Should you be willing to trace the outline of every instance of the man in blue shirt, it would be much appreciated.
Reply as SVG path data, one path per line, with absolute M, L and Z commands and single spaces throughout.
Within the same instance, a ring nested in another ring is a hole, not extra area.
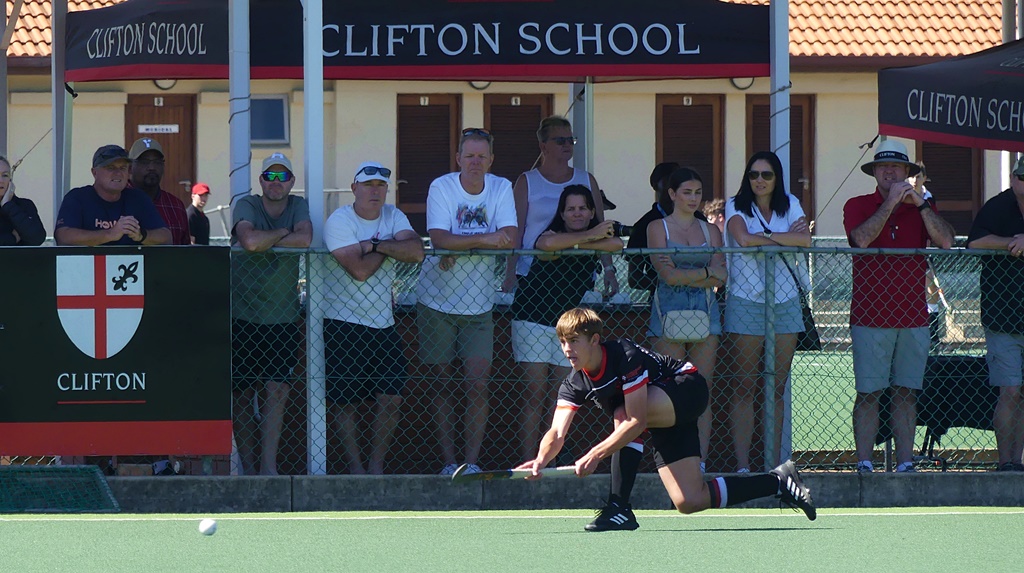
M 101 146 L 94 154 L 92 171 L 94 184 L 73 189 L 66 194 L 60 207 L 53 237 L 58 245 L 82 246 L 171 244 L 171 234 L 151 201 L 141 190 L 127 187 L 130 163 L 126 151 L 118 145 Z

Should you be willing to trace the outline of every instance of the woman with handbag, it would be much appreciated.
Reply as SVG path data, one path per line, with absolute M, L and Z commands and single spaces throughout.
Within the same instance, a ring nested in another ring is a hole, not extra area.
M 570 369 L 561 351 L 555 331 L 555 324 L 563 312 L 578 306 L 585 292 L 592 287 L 599 260 L 597 255 L 563 255 L 539 255 L 531 266 L 530 273 L 521 278 L 512 306 L 512 343 L 515 359 L 521 368 L 525 384 L 521 418 L 521 441 L 524 459 L 534 458 L 540 430 L 542 404 L 547 399 L 550 388 L 549 380 L 559 380 L 568 375 Z M 613 221 L 598 221 L 593 195 L 585 185 L 569 185 L 560 193 L 554 218 L 536 240 L 536 249 L 544 251 L 560 251 L 574 248 L 610 252 L 621 251 L 624 245 L 621 239 L 613 236 Z
M 649 335 L 657 338 L 652 347 L 655 352 L 693 363 L 704 377 L 710 393 L 721 331 L 720 311 L 711 289 L 725 284 L 727 273 L 724 254 L 703 252 L 685 253 L 685 249 L 696 247 L 723 247 L 723 239 L 719 228 L 695 216 L 703 199 L 703 184 L 700 175 L 692 168 L 682 167 L 671 174 L 667 195 L 672 205 L 671 215 L 647 225 L 647 233 L 649 248 L 677 248 L 677 253 L 651 255 L 652 264 L 658 274 L 658 284 L 652 299 Z M 701 451 L 701 467 L 703 471 L 710 440 L 711 414 L 709 406 L 697 420 Z
M 765 281 L 766 257 L 761 254 L 731 253 L 729 257 L 729 294 L 726 305 L 725 330 L 730 340 L 736 382 L 731 396 L 730 413 L 737 472 L 749 471 L 751 446 L 754 427 L 754 400 L 761 377 L 766 321 Z M 781 163 L 775 152 L 763 151 L 754 154 L 748 161 L 739 191 L 726 204 L 726 247 L 791 246 L 809 247 L 811 243 L 810 231 L 799 200 L 787 192 Z M 799 334 L 805 330 L 801 305 L 800 284 L 783 256 L 774 264 L 774 275 L 775 389 L 775 414 L 774 435 L 776 448 L 780 447 L 784 415 L 784 396 Z

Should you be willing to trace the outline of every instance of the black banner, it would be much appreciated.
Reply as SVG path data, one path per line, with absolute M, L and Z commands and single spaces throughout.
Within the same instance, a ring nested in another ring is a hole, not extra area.
M 921 66 L 880 70 L 878 77 L 879 114 L 879 130 L 881 134 L 967 147 L 1024 152 L 1024 39 L 966 56 Z
M 329 79 L 580 81 L 589 76 L 598 81 L 670 78 L 751 77 L 769 75 L 769 7 L 705 0 L 667 3 L 662 0 L 546 0 L 380 0 L 376 2 L 324 2 L 324 76 Z M 126 79 L 193 78 L 226 78 L 228 65 L 227 0 L 184 0 L 172 4 L 151 0 L 130 0 L 114 7 L 68 14 L 66 79 L 76 81 Z M 302 78 L 302 6 L 300 0 L 252 0 L 250 7 L 251 75 L 254 79 Z
M 0 455 L 182 454 L 229 454 L 231 433 L 229 249 L 221 247 L 100 248 L 0 248 L 0 268 L 16 271 L 17 280 L 5 281 L 4 303 L 0 308 L 0 348 L 4 357 L 0 382 Z

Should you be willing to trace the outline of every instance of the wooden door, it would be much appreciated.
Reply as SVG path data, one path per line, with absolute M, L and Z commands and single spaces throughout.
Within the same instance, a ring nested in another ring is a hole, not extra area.
M 125 150 L 129 149 L 133 142 L 142 137 L 149 137 L 159 142 L 164 150 L 166 164 L 161 188 L 182 200 L 186 205 L 191 203 L 191 186 L 196 180 L 196 96 L 191 94 L 129 94 L 125 117 Z
M 541 120 L 552 115 L 553 96 L 549 94 L 484 94 L 484 127 L 494 135 L 494 152 L 495 160 L 491 170 L 493 174 L 506 178 L 514 184 L 521 173 L 530 170 L 535 166 L 539 156 L 539 147 L 536 135 Z
M 656 100 L 656 162 L 676 162 L 685 167 L 691 167 L 699 173 L 703 180 L 703 199 L 707 201 L 717 198 L 724 198 L 735 194 L 724 189 L 724 172 L 723 97 L 719 95 L 698 95 L 658 94 Z
M 431 182 L 438 177 L 458 169 L 455 159 L 459 138 L 460 108 L 461 97 L 456 94 L 398 94 L 398 111 L 396 185 L 397 206 L 407 215 L 413 228 L 421 235 L 426 235 L 426 200 Z

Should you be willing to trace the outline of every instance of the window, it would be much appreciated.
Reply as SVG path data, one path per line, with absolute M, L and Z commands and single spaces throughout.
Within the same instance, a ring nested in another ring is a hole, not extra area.
M 252 144 L 261 145 L 290 145 L 289 106 L 289 95 L 253 95 L 251 99 L 250 122 L 250 139 Z

